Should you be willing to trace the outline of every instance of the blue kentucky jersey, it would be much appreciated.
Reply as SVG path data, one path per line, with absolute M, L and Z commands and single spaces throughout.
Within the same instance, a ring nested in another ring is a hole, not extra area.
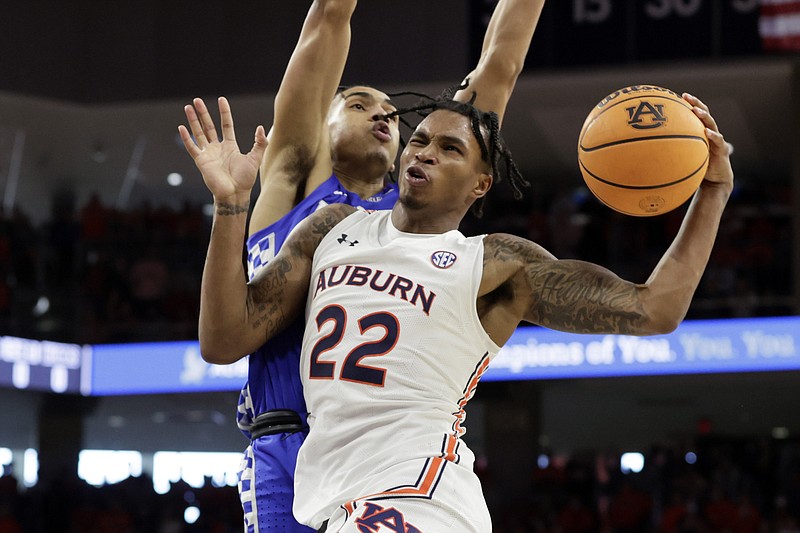
M 302 315 L 298 320 L 255 352 L 249 356 L 248 382 L 243 387 L 238 406 L 237 421 L 239 428 L 250 438 L 249 430 L 255 417 L 259 414 L 274 409 L 293 409 L 305 420 L 306 410 L 299 371 L 299 361 L 304 325 Z M 342 203 L 370 210 L 391 209 L 398 197 L 397 184 L 388 184 L 380 194 L 364 199 L 346 190 L 335 176 L 331 176 L 283 217 L 271 225 L 250 235 L 247 241 L 248 253 L 248 276 L 251 280 L 258 271 L 273 259 L 293 228 L 312 213 L 328 204 Z

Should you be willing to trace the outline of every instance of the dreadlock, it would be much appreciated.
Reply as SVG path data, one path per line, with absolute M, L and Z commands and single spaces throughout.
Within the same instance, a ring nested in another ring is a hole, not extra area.
M 415 112 L 424 118 L 436 110 L 449 110 L 460 114 L 470 120 L 472 132 L 480 147 L 482 160 L 491 165 L 492 175 L 496 177 L 498 182 L 505 176 L 512 188 L 515 199 L 519 200 L 523 196 L 522 187 L 529 187 L 530 183 L 522 175 L 502 137 L 499 130 L 499 118 L 495 112 L 482 112 L 473 105 L 477 95 L 474 91 L 468 102 L 459 102 L 452 99 L 456 92 L 466 88 L 468 84 L 468 79 L 463 84 L 446 89 L 439 97 L 409 108 L 399 109 L 386 117 L 399 116 L 409 113 Z M 481 197 L 472 207 L 472 213 L 477 217 L 482 217 L 485 197 Z M 482 127 L 488 132 L 488 144 L 483 134 Z
M 423 93 L 412 91 L 400 91 L 402 92 L 386 93 L 390 98 L 395 98 L 405 96 L 415 96 L 421 99 L 421 101 L 429 103 L 434 101 L 435 99 Z M 397 113 L 392 113 L 384 117 L 389 119 L 393 116 L 397 116 L 399 121 L 408 129 L 413 132 L 415 126 L 403 116 Z M 401 133 L 399 140 L 402 147 L 405 148 L 406 142 Z

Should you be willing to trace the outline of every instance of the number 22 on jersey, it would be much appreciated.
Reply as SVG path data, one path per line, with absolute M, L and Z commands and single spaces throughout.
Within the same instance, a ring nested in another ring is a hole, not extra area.
M 382 328 L 385 332 L 380 339 L 361 342 L 347 354 L 342 362 L 338 378 L 344 381 L 382 387 L 385 381 L 386 369 L 378 367 L 362 364 L 362 359 L 382 356 L 390 352 L 395 346 L 399 336 L 399 323 L 397 317 L 387 312 L 377 312 L 359 318 L 357 322 L 360 336 L 375 328 Z M 321 310 L 315 319 L 318 331 L 321 331 L 326 323 L 331 322 L 333 328 L 316 342 L 311 352 L 310 379 L 335 379 L 337 362 L 323 359 L 323 354 L 335 348 L 342 340 L 346 333 L 348 318 L 346 310 L 338 305 L 329 305 Z

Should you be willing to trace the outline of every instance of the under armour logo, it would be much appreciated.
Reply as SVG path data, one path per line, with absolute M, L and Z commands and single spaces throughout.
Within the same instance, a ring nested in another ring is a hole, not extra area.
M 341 238 L 338 238 L 337 240 L 339 244 L 347 243 L 348 245 L 352 247 L 359 243 L 358 239 L 354 241 L 349 241 L 347 237 L 348 237 L 347 234 L 342 234 Z

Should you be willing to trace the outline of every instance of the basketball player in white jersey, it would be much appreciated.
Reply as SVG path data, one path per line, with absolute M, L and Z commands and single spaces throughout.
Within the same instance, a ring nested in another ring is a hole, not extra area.
M 387 120 L 383 117 L 396 109 L 389 95 L 372 87 L 359 86 L 338 90 L 350 46 L 350 19 L 356 7 L 356 0 L 315 0 L 311 6 L 275 99 L 274 119 L 269 146 L 261 162 L 261 189 L 250 215 L 247 249 L 248 277 L 253 277 L 276 254 L 297 223 L 322 206 L 339 202 L 372 210 L 391 209 L 398 196 L 397 184 L 387 178 L 394 167 L 399 144 L 398 118 Z M 244 453 L 238 482 L 246 533 L 305 533 L 310 530 L 296 523 L 292 514 L 295 460 L 308 429 L 299 365 L 304 324 L 301 318 L 248 357 L 248 378 L 242 389 L 237 409 L 237 424 L 250 442 Z M 499 0 L 486 30 L 479 62 L 467 76 L 470 93 L 478 93 L 474 105 L 502 116 L 520 72 L 545 0 Z M 201 99 L 186 107 L 190 118 L 210 123 L 210 116 Z M 233 353 L 211 363 L 228 364 L 241 358 L 241 354 Z M 466 91 L 456 92 L 454 100 L 470 99 Z
M 500 160 L 506 160 L 512 181 L 520 179 L 498 132 L 496 116 L 462 103 L 442 102 L 418 125 L 400 159 L 400 198 L 392 211 L 369 214 L 346 205 L 326 206 L 299 224 L 275 259 L 250 284 L 245 284 L 236 255 L 245 234 L 246 211 L 258 161 L 266 143 L 263 128 L 257 129 L 255 148 L 238 159 L 249 164 L 231 167 L 230 160 L 205 161 L 217 141 L 195 130 L 196 143 L 183 137 L 215 199 L 216 211 L 203 280 L 202 303 L 209 310 L 200 320 L 201 350 L 211 353 L 245 353 L 262 344 L 305 309 L 306 325 L 300 370 L 312 428 L 298 458 L 294 512 L 299 521 L 321 531 L 362 532 L 490 532 L 491 522 L 472 463 L 472 455 L 462 440 L 465 405 L 492 358 L 522 320 L 565 332 L 646 335 L 670 332 L 682 321 L 709 258 L 724 207 L 734 185 L 728 148 L 705 103 L 686 93 L 685 97 L 706 127 L 710 148 L 710 166 L 676 237 L 646 283 L 632 283 L 593 263 L 557 259 L 537 244 L 512 235 L 498 234 L 466 238 L 456 229 L 468 209 L 485 196 L 500 175 Z M 231 139 L 232 125 L 223 118 L 223 134 Z

